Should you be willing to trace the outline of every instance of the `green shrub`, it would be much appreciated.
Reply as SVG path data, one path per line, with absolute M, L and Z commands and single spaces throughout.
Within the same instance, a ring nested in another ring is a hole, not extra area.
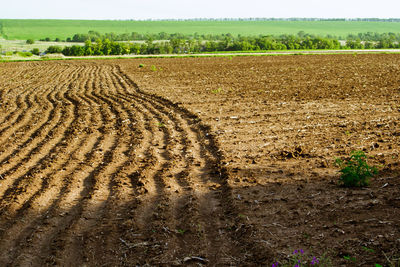
M 32 53 L 30 52 L 17 52 L 18 55 L 22 57 L 31 57 L 32 55 Z
M 352 151 L 349 160 L 343 161 L 340 159 L 336 159 L 336 163 L 341 169 L 341 175 L 339 180 L 339 184 L 346 187 L 361 187 L 369 185 L 369 178 L 373 176 L 378 173 L 377 168 L 373 166 L 369 166 L 366 161 L 367 157 L 363 151 Z
M 33 48 L 30 52 L 35 55 L 40 55 L 40 50 L 37 48 Z
M 46 54 L 61 53 L 62 53 L 63 48 L 60 46 L 49 46 L 45 52 Z
M 32 39 L 28 39 L 26 42 L 26 44 L 34 44 L 34 40 Z

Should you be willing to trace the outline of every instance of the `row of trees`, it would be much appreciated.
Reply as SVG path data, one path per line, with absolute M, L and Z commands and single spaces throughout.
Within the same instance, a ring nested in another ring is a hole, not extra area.
M 348 40 L 345 47 L 351 49 L 383 49 L 400 48 L 400 43 L 398 42 L 393 42 L 389 40 L 381 40 L 377 42 L 372 42 L 366 41 L 368 42 L 363 42 L 358 39 L 359 40 Z
M 67 42 L 84 42 L 88 40 L 93 42 L 99 39 L 103 40 L 108 39 L 111 41 L 136 41 L 161 40 L 165 40 L 180 39 L 187 40 L 191 39 L 200 40 L 221 40 L 226 37 L 233 38 L 235 37 L 231 34 L 203 34 L 193 33 L 195 34 L 169 33 L 164 32 L 156 33 L 151 33 L 141 34 L 136 32 L 119 34 L 113 33 L 109 33 L 101 34 L 95 31 L 90 31 L 86 34 L 76 34 L 71 38 L 66 39 Z
M 162 32 L 155 34 L 148 33 L 142 34 L 136 32 L 119 34 L 111 33 L 101 34 L 95 31 L 90 31 L 86 34 L 76 34 L 71 38 L 67 38 L 67 42 L 84 42 L 88 40 L 93 42 L 99 39 L 103 40 L 108 39 L 111 41 L 133 41 L 146 40 L 144 41 L 153 40 L 171 40 L 175 39 L 190 40 L 192 39 L 197 40 L 210 40 L 219 41 L 228 38 L 236 40 L 244 37 L 240 35 L 234 36 L 230 33 L 224 34 L 201 34 L 195 33 L 193 34 L 171 33 Z M 393 42 L 400 42 L 400 33 L 380 33 L 368 32 L 366 33 L 350 34 L 345 37 L 340 37 L 329 35 L 322 38 L 333 39 L 340 39 L 349 40 L 372 41 L 376 42 L 386 40 Z M 287 34 L 275 36 L 268 35 L 275 39 L 285 39 L 295 37 L 306 38 L 304 37 L 314 38 L 318 38 L 318 36 L 301 31 L 294 35 L 287 35 Z M 260 35 L 255 37 L 246 37 L 249 38 L 259 38 L 264 36 Z
M 161 32 L 155 34 L 151 33 L 141 34 L 136 32 L 119 34 L 113 33 L 100 34 L 99 32 L 94 31 L 90 31 L 86 34 L 76 34 L 72 37 L 66 39 L 67 42 L 78 42 L 83 43 L 88 40 L 95 42 L 99 39 L 103 40 L 118 41 L 142 41 L 165 40 L 172 40 L 176 39 L 187 40 L 210 41 L 221 41 L 227 38 L 235 40 L 239 40 L 243 38 L 261 38 L 266 36 L 262 35 L 249 37 L 244 37 L 240 35 L 234 36 L 230 33 L 224 34 L 200 34 L 196 33 L 192 34 L 172 33 Z M 294 35 L 289 35 L 285 34 L 276 36 L 268 35 L 268 37 L 278 40 L 284 40 L 290 38 L 294 38 L 298 37 L 302 39 L 307 38 L 315 39 L 316 38 L 341 40 L 377 42 L 381 41 L 386 42 L 386 41 L 394 43 L 396 42 L 400 42 L 400 33 L 382 33 L 370 32 L 354 34 L 350 34 L 344 37 L 340 36 L 327 35 L 324 37 L 320 37 L 316 35 L 305 33 L 303 30 Z M 49 37 L 39 40 L 42 41 L 52 41 Z M 61 42 L 60 38 L 56 38 L 54 41 Z
M 391 33 L 393 32 L 387 33 L 378 33 L 368 32 L 366 33 L 350 34 L 347 36 L 346 40 L 350 40 L 355 41 L 353 40 L 368 41 L 376 41 L 374 42 L 389 40 L 387 41 L 396 42 L 400 42 L 400 33 Z
M 312 38 L 308 36 L 303 38 L 291 35 L 288 35 L 278 39 L 269 36 L 261 37 L 242 37 L 234 39 L 227 37 L 223 40 L 219 41 L 208 41 L 173 39 L 169 41 L 155 42 L 150 40 L 142 43 L 136 42 L 117 42 L 106 39 L 97 39 L 95 43 L 88 39 L 83 46 L 79 45 L 67 46 L 63 48 L 60 46 L 50 46 L 45 53 L 61 53 L 67 56 L 113 55 L 136 54 L 168 54 L 175 53 L 179 54 L 186 53 L 195 53 L 225 51 L 250 51 L 273 50 L 291 50 L 324 49 L 335 49 L 392 48 L 400 48 L 399 44 L 381 41 L 376 43 L 368 42 L 361 42 L 360 40 L 348 41 L 343 47 L 338 40 L 318 37 Z

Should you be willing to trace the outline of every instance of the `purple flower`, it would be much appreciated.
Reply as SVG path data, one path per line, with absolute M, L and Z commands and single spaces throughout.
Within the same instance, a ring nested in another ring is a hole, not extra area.
M 294 255 L 298 253 L 298 250 L 295 250 L 293 253 Z
M 311 265 L 314 265 L 319 263 L 319 261 L 317 257 L 316 259 L 315 255 L 312 260 Z
M 274 267 L 278 267 L 278 262 L 276 262 L 271 266 Z
M 300 249 L 300 253 L 303 254 L 304 254 L 304 253 L 303 249 Z
M 300 267 L 297 263 L 294 267 Z

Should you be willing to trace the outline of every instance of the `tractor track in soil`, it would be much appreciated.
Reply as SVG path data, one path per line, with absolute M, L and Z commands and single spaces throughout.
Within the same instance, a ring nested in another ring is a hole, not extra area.
M 144 92 L 116 65 L 87 62 L 70 63 L 49 63 L 9 64 L 21 71 L 2 70 L 2 75 L 11 75 L 16 82 L 1 81 L 0 97 L 2 101 L 0 124 L 0 266 L 39 266 L 50 265 L 77 266 L 85 264 L 92 266 L 127 266 L 148 264 L 153 265 L 178 265 L 184 262 L 185 257 L 197 256 L 214 265 L 232 264 L 234 255 L 239 248 L 232 235 L 235 213 L 230 200 L 230 189 L 226 182 L 226 173 L 219 163 L 221 157 L 213 137 L 194 115 L 164 99 Z

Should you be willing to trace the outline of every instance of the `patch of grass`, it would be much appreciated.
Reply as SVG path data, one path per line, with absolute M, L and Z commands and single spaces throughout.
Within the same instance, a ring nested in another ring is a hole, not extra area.
M 33 54 L 30 52 L 19 52 L 16 54 L 22 57 L 31 57 Z
M 340 172 L 342 173 L 339 180 L 339 184 L 346 187 L 363 187 L 369 185 L 369 178 L 373 176 L 378 173 L 377 168 L 373 166 L 369 166 L 366 161 L 367 157 L 363 151 L 353 151 L 350 155 L 349 159 L 344 161 L 340 159 L 336 159 L 336 165 L 341 168 Z

